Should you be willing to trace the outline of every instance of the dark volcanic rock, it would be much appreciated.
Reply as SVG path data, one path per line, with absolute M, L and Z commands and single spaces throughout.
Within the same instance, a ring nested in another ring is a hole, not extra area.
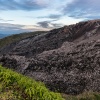
M 0 50 L 0 61 L 2 65 L 7 67 L 12 68 L 19 72 L 32 77 L 33 78 L 37 80 L 42 81 L 48 86 L 48 88 L 54 91 L 57 91 L 69 94 L 79 94 L 85 91 L 100 91 L 100 40 L 100 20 L 92 20 L 94 21 L 81 22 L 74 25 L 67 26 L 57 29 L 52 30 L 48 33 L 25 39 L 22 40 L 15 43 L 9 44 L 8 46 L 4 47 Z

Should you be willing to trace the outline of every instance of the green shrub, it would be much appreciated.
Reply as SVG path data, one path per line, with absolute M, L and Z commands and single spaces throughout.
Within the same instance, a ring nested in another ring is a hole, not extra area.
M 89 92 L 85 92 L 79 95 L 75 96 L 68 95 L 64 94 L 63 93 L 61 97 L 61 94 L 52 92 L 46 88 L 44 84 L 40 82 L 36 82 L 36 81 L 30 78 L 17 73 L 17 72 L 12 71 L 8 69 L 4 68 L 1 65 L 0 67 L 0 100 L 64 100 L 63 98 L 65 98 L 65 100 L 96 100 L 100 100 L 100 93 Z
M 24 100 L 64 100 L 59 93 L 55 93 L 48 90 L 43 83 L 39 82 L 37 82 L 34 80 L 28 77 L 26 77 L 22 75 L 12 71 L 8 69 L 4 68 L 0 66 L 0 84 L 2 84 L 2 88 L 0 89 L 2 93 L 5 91 L 10 91 L 12 90 L 13 95 L 14 93 L 14 97 L 15 95 L 20 98 L 19 100 L 21 100 L 21 99 Z M 18 97 L 17 99 L 18 100 Z

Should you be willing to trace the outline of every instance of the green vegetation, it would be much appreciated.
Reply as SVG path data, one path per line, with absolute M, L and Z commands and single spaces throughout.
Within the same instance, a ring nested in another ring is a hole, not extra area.
M 82 94 L 75 96 L 68 95 L 64 94 L 63 93 L 61 98 L 61 94 L 52 92 L 46 88 L 44 84 L 40 82 L 36 82 L 36 81 L 28 77 L 22 75 L 9 69 L 3 68 L 5 67 L 0 66 L 0 100 L 100 100 L 100 93 L 89 92 L 85 92 Z M 66 99 L 63 99 L 64 98 Z
M 100 93 L 94 92 L 85 92 L 76 96 L 66 95 L 67 94 L 62 94 L 65 99 L 66 97 L 66 100 L 100 100 Z
M 44 84 L 40 82 L 36 82 L 36 81 L 30 78 L 17 73 L 17 72 L 12 71 L 8 69 L 4 68 L 0 66 L 0 100 L 64 100 L 59 93 L 56 93 L 52 92 L 46 88 Z
M 39 34 L 46 33 L 46 31 L 36 31 L 38 32 L 34 32 L 22 33 L 9 36 L 2 39 L 0 39 L 0 48 L 11 43 L 18 41 L 25 38 Z

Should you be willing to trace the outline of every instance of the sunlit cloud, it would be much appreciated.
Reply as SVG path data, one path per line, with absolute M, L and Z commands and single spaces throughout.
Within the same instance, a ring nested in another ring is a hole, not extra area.
M 49 30 L 57 28 L 62 27 L 65 25 L 75 24 L 76 23 L 80 21 L 88 20 L 93 19 L 99 19 L 100 17 L 100 8 L 99 3 L 100 5 L 100 0 L 0 0 L 0 33 L 17 33 L 30 31 L 34 31 Z

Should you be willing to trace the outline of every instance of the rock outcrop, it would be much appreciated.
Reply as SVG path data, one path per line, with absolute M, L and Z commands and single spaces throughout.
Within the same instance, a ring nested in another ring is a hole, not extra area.
M 100 20 L 92 20 L 94 21 L 81 22 L 73 25 L 67 26 L 65 26 L 61 28 L 52 30 L 50 32 L 40 35 L 34 37 L 30 37 L 26 39 L 24 39 L 15 43 L 10 44 L 0 49 L 0 61 L 2 65 L 16 70 L 17 71 L 23 74 L 31 77 L 37 80 L 42 81 L 46 84 L 48 88 L 54 91 L 58 91 L 63 93 L 72 94 L 79 94 L 85 91 L 100 91 Z

